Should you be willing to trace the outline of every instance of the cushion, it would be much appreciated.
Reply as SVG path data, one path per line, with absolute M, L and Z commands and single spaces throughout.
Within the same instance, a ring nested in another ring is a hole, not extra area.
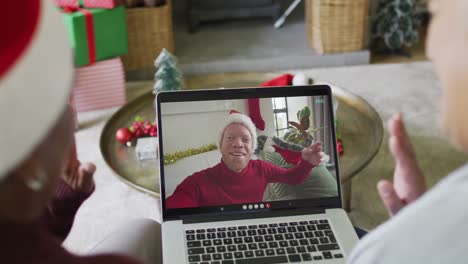
M 295 199 L 306 199 L 324 197 L 330 197 L 337 196 L 338 191 L 337 188 L 337 182 L 335 176 L 329 171 L 325 165 L 319 165 L 312 170 L 309 176 L 304 183 L 294 186 L 281 183 L 269 183 L 264 194 L 264 201 L 286 200 Z M 256 156 L 259 158 L 279 166 L 287 168 L 293 167 L 295 165 L 286 163 L 280 154 L 273 152 L 266 152 L 262 151 Z

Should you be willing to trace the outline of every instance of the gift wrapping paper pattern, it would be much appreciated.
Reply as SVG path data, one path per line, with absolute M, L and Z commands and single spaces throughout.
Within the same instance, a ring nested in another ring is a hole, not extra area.
M 54 0 L 54 1 L 57 6 L 64 7 L 71 7 L 75 8 L 79 7 L 96 8 L 106 8 L 111 9 L 123 4 L 124 4 L 125 0 Z
M 77 68 L 76 70 L 75 81 L 73 89 L 73 95 L 75 106 L 77 112 L 82 112 L 106 108 L 120 106 L 126 103 L 125 75 L 124 74 L 123 65 L 120 58 L 116 58 L 99 62 L 98 62 L 89 66 Z

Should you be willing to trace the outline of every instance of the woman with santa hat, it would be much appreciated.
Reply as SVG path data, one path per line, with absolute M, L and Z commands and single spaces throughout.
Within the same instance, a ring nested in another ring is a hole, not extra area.
M 73 78 L 72 54 L 68 43 L 65 29 L 59 13 L 51 1 L 30 0 L 28 1 L 2 1 L 2 7 L 4 11 L 0 17 L 0 34 L 3 38 L 0 42 L 0 123 L 4 126 L 0 140 L 0 246 L 2 263 L 98 263 L 135 264 L 140 263 L 129 257 L 111 254 L 95 256 L 79 257 L 68 252 L 61 245 L 71 228 L 75 214 L 82 203 L 90 196 L 94 189 L 93 175 L 96 167 L 90 163 L 82 164 L 76 159 L 73 136 L 74 128 L 73 117 L 67 103 L 69 99 Z

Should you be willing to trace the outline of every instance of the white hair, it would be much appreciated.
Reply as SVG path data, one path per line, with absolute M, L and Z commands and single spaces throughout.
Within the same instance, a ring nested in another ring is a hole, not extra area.
M 257 137 L 256 128 L 250 117 L 240 113 L 231 113 L 225 121 L 220 131 L 219 136 L 217 143 L 218 149 L 220 149 L 223 138 L 224 132 L 227 126 L 231 124 L 240 124 L 246 127 L 249 131 L 251 135 L 252 139 L 252 147 L 254 151 L 257 147 Z

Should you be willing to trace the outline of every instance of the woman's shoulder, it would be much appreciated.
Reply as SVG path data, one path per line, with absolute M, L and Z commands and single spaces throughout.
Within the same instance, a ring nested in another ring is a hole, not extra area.
M 468 215 L 465 211 L 468 187 L 468 167 L 465 166 L 453 172 L 419 199 L 406 207 L 388 221 L 375 229 L 360 242 L 354 251 L 351 263 L 361 263 L 365 260 L 377 259 L 383 255 L 389 256 L 388 261 L 383 263 L 397 263 L 404 259 L 411 263 L 451 263 L 459 257 L 465 255 L 463 247 L 456 247 L 452 245 L 463 245 L 468 233 Z M 432 255 L 426 252 L 439 252 Z M 445 255 L 446 261 L 442 261 Z

